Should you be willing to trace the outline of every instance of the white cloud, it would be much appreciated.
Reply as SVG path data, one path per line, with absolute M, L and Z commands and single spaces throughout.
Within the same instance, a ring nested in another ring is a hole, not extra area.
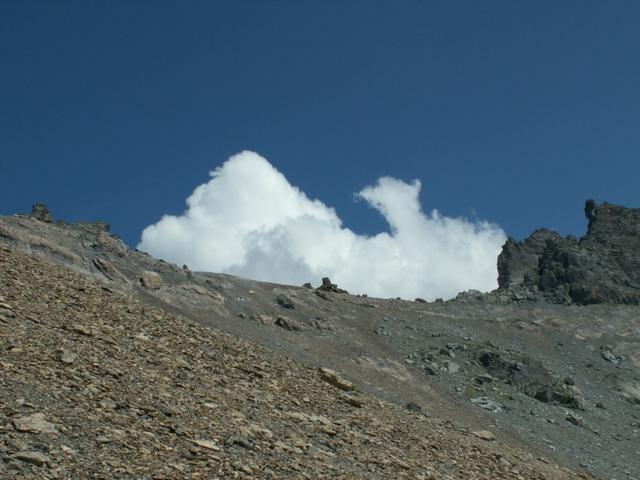
M 264 158 L 253 152 L 245 151 L 234 156 L 210 174 L 212 179 L 197 187 L 187 200 L 187 210 L 180 216 L 165 215 L 160 221 L 144 229 L 138 248 L 158 257 L 180 264 L 187 264 L 194 270 L 229 273 L 259 280 L 298 285 L 307 282 L 318 283 L 321 277 L 328 276 L 336 283 L 354 293 L 366 293 L 371 296 L 433 299 L 438 297 L 449 298 L 466 289 L 490 290 L 497 287 L 496 259 L 506 238 L 504 232 L 496 225 L 481 221 L 472 222 L 465 219 L 443 217 L 435 210 L 428 216 L 421 211 L 419 199 L 421 184 L 416 180 L 409 184 L 390 177 L 381 177 L 375 185 L 365 188 L 356 195 L 382 214 L 390 226 L 390 234 L 385 232 L 372 236 L 359 235 L 344 226 L 335 211 L 318 200 L 311 200 L 293 185 Z

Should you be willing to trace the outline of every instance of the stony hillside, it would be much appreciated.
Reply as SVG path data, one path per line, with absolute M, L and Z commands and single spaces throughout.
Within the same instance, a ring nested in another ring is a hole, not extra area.
M 350 295 L 327 280 L 317 288 L 263 283 L 226 275 L 192 271 L 128 248 L 101 222 L 71 224 L 54 220 L 43 205 L 29 215 L 0 216 L 0 244 L 10 249 L 6 254 L 15 265 L 31 265 L 30 271 L 59 272 L 40 279 L 39 283 L 61 274 L 65 279 L 29 295 L 2 300 L 15 311 L 25 298 L 44 313 L 90 300 L 96 306 L 95 297 L 73 289 L 73 284 L 92 285 L 107 304 L 96 308 L 86 321 L 100 320 L 99 311 L 110 312 L 125 305 L 131 310 L 116 315 L 124 325 L 148 325 L 121 339 L 114 330 L 113 342 L 99 345 L 120 350 L 117 361 L 144 345 L 151 362 L 131 361 L 145 371 L 157 358 L 181 358 L 182 351 L 199 352 L 204 348 L 202 338 L 224 338 L 233 344 L 251 343 L 251 349 L 278 372 L 277 364 L 316 384 L 336 411 L 355 416 L 375 407 L 379 421 L 419 430 L 416 435 L 422 439 L 439 438 L 475 440 L 474 431 L 489 431 L 496 440 L 477 443 L 505 453 L 506 445 L 537 458 L 607 480 L 638 480 L 640 470 L 640 306 L 613 303 L 633 292 L 635 242 L 636 210 L 605 205 L 595 207 L 599 221 L 590 223 L 588 234 L 575 245 L 581 266 L 570 265 L 568 278 L 588 278 L 597 293 L 602 285 L 612 285 L 624 296 L 597 297 L 604 302 L 584 306 L 567 295 L 572 286 L 564 282 L 549 290 L 526 280 L 544 277 L 550 264 L 556 280 L 565 278 L 551 260 L 554 242 L 545 242 L 543 248 L 528 240 L 521 245 L 526 261 L 507 255 L 514 242 L 508 243 L 501 257 L 501 288 L 489 294 L 467 292 L 454 301 L 431 303 Z M 323 382 L 318 371 L 321 366 L 336 370 L 359 390 L 358 398 L 368 398 L 362 409 L 352 404 L 359 402 Z M 218 372 L 232 361 L 253 363 L 239 353 L 209 358 L 205 353 L 196 357 Z M 417 453 L 412 458 L 413 439 L 391 455 L 420 469 L 432 464 Z M 43 369 L 56 375 L 88 364 L 61 362 L 61 351 L 53 361 L 45 360 Z M 338 416 L 313 410 L 313 396 L 294 394 L 300 411 L 332 418 Z M 156 323 L 175 340 L 142 342 Z M 353 466 L 343 458 L 344 476 L 351 478 L 379 475 Z M 213 389 L 207 377 L 179 365 L 176 371 Z M 96 341 L 69 328 L 51 337 Z M 279 400 L 261 391 L 256 397 L 268 400 L 269 412 L 279 412 Z M 33 282 L 15 274 L 18 294 L 25 295 Z M 15 433 L 13 418 L 31 412 L 13 410 L 6 414 L 9 431 Z M 458 460 L 458 453 L 441 452 L 443 465 Z M 193 342 L 184 340 L 181 334 L 191 330 L 200 332 Z M 388 434 L 384 442 L 404 442 L 404 435 Z M 223 374 L 236 379 L 244 370 L 231 369 Z M 243 382 L 263 382 L 262 378 L 249 373 Z M 395 478 L 396 472 L 381 471 L 378 478 Z M 235 435 L 226 422 L 219 428 L 227 435 Z M 211 436 L 194 430 L 190 440 Z M 232 394 L 238 390 L 231 381 L 223 386 Z M 41 300 L 51 295 L 63 288 L 55 301 Z M 228 438 L 216 436 L 222 452 Z M 276 416 L 268 429 L 279 433 Z M 127 409 L 114 408 L 112 413 L 129 414 Z M 99 337 L 108 330 L 94 325 Z M 16 314 L 13 322 L 31 321 Z M 285 356 L 300 363 L 280 363 Z M 417 470 L 407 470 L 405 475 L 413 479 Z M 268 377 L 282 383 L 279 372 Z M 25 393 L 15 395 L 35 404 Z M 152 367 L 170 369 L 169 362 Z M 16 410 L 14 398 L 5 401 Z M 126 365 L 118 371 L 135 371 Z M 334 452 L 339 459 L 347 450 Z M 494 472 L 491 479 L 508 473 Z M 337 434 L 326 441 L 345 438 Z M 599 270 L 588 266 L 596 260 Z M 71 355 L 84 356 L 65 347 Z M 170 387 L 172 395 L 183 390 Z M 554 470 L 548 479 L 561 475 Z M 201 401 L 216 404 L 211 397 Z
M 181 317 L 140 302 L 91 279 L 0 245 L 0 453 L 0 478 L 101 478 L 105 479 L 178 478 L 274 478 L 547 479 L 576 478 L 575 474 L 531 453 L 494 441 L 494 435 L 487 431 L 474 431 L 375 399 L 356 390 L 350 382 L 328 370 L 311 369 L 254 344 L 193 323 Z

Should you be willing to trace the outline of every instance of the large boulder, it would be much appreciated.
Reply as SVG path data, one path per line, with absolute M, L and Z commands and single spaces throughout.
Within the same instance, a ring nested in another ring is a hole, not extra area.
M 162 284 L 162 280 L 160 276 L 157 272 L 149 271 L 143 271 L 139 277 L 139 281 L 141 286 L 147 289 L 156 290 L 161 288 Z

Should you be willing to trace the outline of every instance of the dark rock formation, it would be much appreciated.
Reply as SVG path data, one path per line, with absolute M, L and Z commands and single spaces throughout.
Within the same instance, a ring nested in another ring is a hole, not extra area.
M 32 210 L 30 215 L 31 217 L 44 222 L 51 223 L 53 222 L 53 218 L 47 206 L 42 203 L 38 202 L 32 206 Z
M 588 304 L 605 303 L 640 304 L 640 209 L 632 209 L 605 203 L 599 206 L 592 200 L 587 200 L 585 207 L 585 215 L 589 221 L 587 234 L 579 240 L 572 237 L 562 237 L 558 233 L 544 229 L 537 230 L 521 243 L 511 238 L 506 242 L 498 259 L 498 277 L 499 289 L 489 295 L 498 300 L 518 301 L 529 300 L 562 303 Z
M 338 284 L 333 284 L 329 278 L 328 277 L 324 277 L 323 279 L 322 277 L 322 285 L 316 290 L 338 293 L 348 293 L 346 290 L 338 288 Z

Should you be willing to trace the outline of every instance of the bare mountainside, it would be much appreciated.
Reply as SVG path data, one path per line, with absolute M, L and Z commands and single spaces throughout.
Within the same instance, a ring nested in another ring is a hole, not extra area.
M 555 286 L 531 274 L 501 282 L 501 289 L 488 295 L 467 294 L 452 302 L 430 303 L 351 296 L 328 283 L 319 289 L 268 284 L 217 274 L 193 272 L 129 249 L 109 233 L 105 223 L 56 224 L 41 206 L 30 216 L 0 217 L 0 244 L 6 244 L 2 264 L 4 308 L 3 335 L 12 340 L 2 354 L 4 380 L 2 406 L 9 440 L 2 445 L 5 471 L 27 467 L 37 476 L 43 470 L 18 459 L 20 452 L 44 452 L 49 475 L 57 469 L 121 478 L 184 477 L 195 471 L 206 475 L 259 477 L 400 478 L 531 478 L 576 478 L 582 471 L 603 479 L 640 479 L 639 306 L 614 304 L 617 285 L 625 289 L 624 299 L 633 299 L 633 270 L 616 279 L 556 275 Z M 51 434 L 43 440 L 16 428 L 16 419 L 44 412 L 46 421 L 64 426 L 62 411 L 74 412 L 78 437 Z M 562 258 L 547 242 L 541 250 L 535 241 L 537 264 L 528 256 L 511 270 L 542 272 L 547 258 Z M 577 305 L 570 292 L 573 279 L 589 286 L 601 305 Z M 360 393 L 346 392 L 322 379 L 317 367 L 332 368 Z M 139 405 L 135 393 L 120 401 L 102 382 L 133 392 L 148 392 Z M 236 346 L 208 357 L 205 338 Z M 340 430 L 334 425 L 356 425 L 352 419 L 363 415 L 374 420 L 361 430 Z M 142 455 L 132 455 L 136 442 L 126 447 L 128 435 L 150 441 Z M 114 348 L 103 354 L 120 376 L 100 370 L 105 360 L 97 354 L 101 348 Z M 293 423 L 306 446 L 297 446 L 286 436 Z M 613 258 L 635 258 L 613 241 Z M 416 439 L 438 446 L 438 461 Z M 604 296 L 596 287 L 600 278 L 613 285 Z M 169 416 L 154 404 L 180 404 Z M 291 385 L 291 390 L 267 390 L 272 383 Z M 303 414 L 287 424 L 285 410 Z M 86 300 L 91 315 L 76 316 Z M 327 425 L 310 417 L 325 416 L 331 432 L 321 431 Z M 299 449 L 279 451 L 277 441 Z M 134 370 L 151 378 L 141 382 L 132 374 Z M 76 379 L 76 387 L 66 386 L 67 374 Z M 380 437 L 373 426 L 392 429 Z M 31 355 L 22 365 L 12 358 Z M 212 449 L 192 443 L 204 439 Z M 245 416 L 234 422 L 231 410 Z M 504 248 L 514 248 L 524 249 L 512 241 Z M 158 429 L 142 429 L 144 421 Z M 266 437 L 253 428 L 267 428 Z M 94 394 L 85 384 L 97 385 Z M 156 422 L 173 425 L 176 432 Z
M 486 431 L 471 435 L 447 422 L 436 421 L 357 392 L 349 382 L 327 370 L 317 371 L 248 342 L 193 323 L 185 319 L 147 305 L 82 276 L 0 246 L 0 318 L 2 346 L 0 389 L 0 475 L 4 478 L 374 478 L 574 478 L 570 472 L 520 450 L 486 442 Z

